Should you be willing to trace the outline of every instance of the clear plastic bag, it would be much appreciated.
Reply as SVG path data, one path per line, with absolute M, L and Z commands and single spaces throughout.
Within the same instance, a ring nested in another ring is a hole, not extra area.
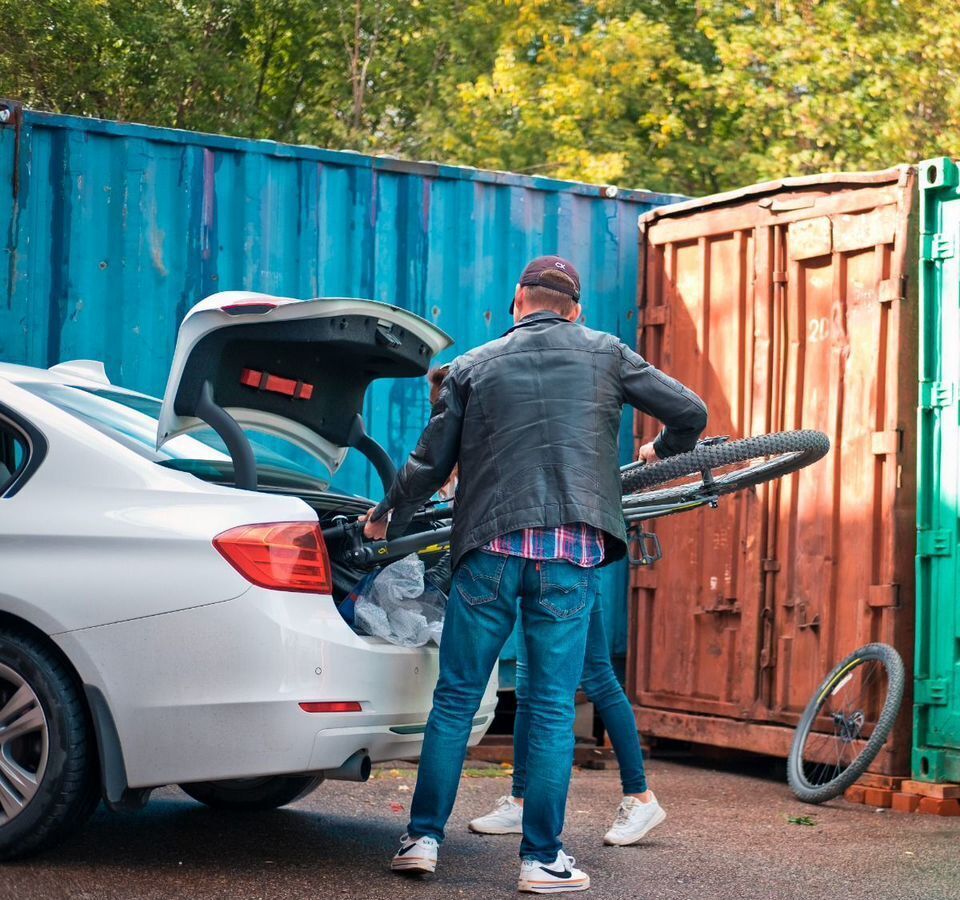
M 354 610 L 355 627 L 361 632 L 382 638 L 394 644 L 412 647 L 422 646 L 432 640 L 439 645 L 447 597 L 432 584 L 424 582 L 424 566 L 416 554 L 412 554 L 383 568 L 373 579 L 366 582 L 358 592 Z

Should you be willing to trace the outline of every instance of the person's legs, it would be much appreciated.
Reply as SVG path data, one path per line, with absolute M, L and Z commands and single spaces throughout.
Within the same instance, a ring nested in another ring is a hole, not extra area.
M 516 650 L 515 689 L 516 706 L 514 725 L 514 757 L 512 787 L 512 795 L 515 799 L 522 800 L 525 790 L 530 720 L 528 664 L 522 616 L 517 621 Z
M 602 605 L 598 601 L 591 614 L 582 681 L 582 688 L 603 720 L 619 764 L 623 793 L 644 800 L 648 789 L 645 774 L 643 757 L 633 709 L 612 667 L 604 625 Z
M 498 799 L 492 811 L 470 821 L 467 828 L 476 833 L 491 835 L 519 834 L 522 830 L 522 802 L 525 780 L 527 745 L 527 734 L 529 726 L 528 689 L 526 654 L 521 617 L 517 617 L 516 628 L 515 690 L 516 706 L 514 725 L 514 761 L 511 793 Z
M 514 726 L 514 762 L 511 794 L 500 797 L 492 811 L 470 821 L 467 828 L 476 833 L 494 835 L 519 834 L 522 830 L 522 798 L 524 792 L 529 721 L 527 663 L 521 616 L 517 618 L 516 633 L 515 687 L 516 707 Z
M 516 602 L 523 560 L 477 550 L 468 553 L 457 567 L 446 612 L 440 647 L 440 673 L 425 734 L 408 830 L 410 838 L 430 837 L 442 842 L 446 822 L 454 805 L 472 722 L 501 649 L 513 627 L 517 612 Z
M 523 835 L 520 852 L 522 858 L 549 864 L 555 861 L 562 848 L 560 839 L 573 760 L 574 736 L 574 697 L 581 678 L 590 615 L 596 596 L 597 572 L 593 569 L 585 569 L 563 560 L 525 561 L 521 586 L 521 610 L 528 664 L 530 718 L 523 820 Z
M 583 689 L 604 721 L 621 769 L 621 779 L 624 796 L 613 825 L 604 837 L 604 843 L 623 846 L 637 843 L 666 818 L 666 814 L 647 785 L 641 748 L 632 707 L 615 674 L 610 660 L 603 620 L 602 609 L 598 602 L 591 617 L 582 683 Z

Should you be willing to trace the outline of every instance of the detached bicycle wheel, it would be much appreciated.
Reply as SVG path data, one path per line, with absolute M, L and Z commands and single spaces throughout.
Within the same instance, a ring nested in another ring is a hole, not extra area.
M 904 684 L 904 667 L 898 652 L 886 644 L 871 643 L 852 653 L 836 666 L 817 689 L 798 725 L 787 762 L 787 780 L 795 795 L 806 803 L 822 803 L 840 795 L 862 775 L 879 752 L 890 733 L 900 707 Z
M 639 508 L 666 503 L 681 503 L 688 498 L 725 495 L 790 474 L 820 459 L 829 451 L 830 443 L 826 435 L 818 431 L 801 430 L 756 436 L 727 442 L 703 441 L 692 450 L 651 464 L 633 463 L 620 468 L 625 507 Z M 648 489 L 660 485 L 668 485 L 655 492 Z

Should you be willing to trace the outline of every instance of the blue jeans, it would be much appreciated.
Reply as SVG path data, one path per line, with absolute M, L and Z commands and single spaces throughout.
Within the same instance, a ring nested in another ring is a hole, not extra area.
M 408 831 L 411 837 L 430 836 L 440 841 L 455 800 L 472 722 L 499 653 L 514 627 L 519 607 L 526 637 L 530 718 L 521 857 L 552 863 L 559 850 L 574 750 L 574 697 L 581 678 L 590 616 L 597 592 L 597 572 L 562 560 L 537 561 L 473 550 L 462 559 L 455 572 L 445 618 L 440 651 L 440 674 L 425 735 Z
M 582 681 L 582 687 L 604 722 L 619 763 L 623 794 L 644 793 L 647 789 L 643 757 L 633 709 L 615 674 L 610 659 L 603 618 L 602 606 L 598 601 L 594 606 L 590 619 Z M 514 733 L 514 770 L 512 794 L 519 799 L 525 796 L 529 740 L 531 720 L 529 704 L 529 690 L 526 651 L 521 624 L 517 639 L 516 680 L 516 711 Z

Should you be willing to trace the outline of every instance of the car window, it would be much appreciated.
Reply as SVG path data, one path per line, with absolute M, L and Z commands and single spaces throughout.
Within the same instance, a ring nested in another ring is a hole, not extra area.
M 222 440 L 211 428 L 205 428 L 171 439 L 158 451 L 155 446 L 161 401 L 155 398 L 108 389 L 83 388 L 49 383 L 20 383 L 21 387 L 43 398 L 143 456 L 168 467 L 190 472 L 208 480 L 230 480 L 231 467 L 229 454 Z M 292 445 L 285 447 L 282 439 L 248 430 L 247 435 L 253 449 L 259 472 L 283 474 L 285 482 L 297 477 L 313 490 L 327 488 L 326 471 L 320 462 Z
M 23 434 L 2 420 L 0 420 L 0 494 L 4 493 L 22 471 L 26 464 L 28 453 L 28 446 Z

